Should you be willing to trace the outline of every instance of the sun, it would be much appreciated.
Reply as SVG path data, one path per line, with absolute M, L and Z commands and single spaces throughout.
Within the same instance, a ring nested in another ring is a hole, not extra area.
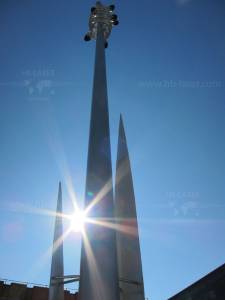
M 86 216 L 85 212 L 81 210 L 77 210 L 70 218 L 70 230 L 73 231 L 78 232 L 82 232 L 84 229 L 84 225 L 86 221 Z

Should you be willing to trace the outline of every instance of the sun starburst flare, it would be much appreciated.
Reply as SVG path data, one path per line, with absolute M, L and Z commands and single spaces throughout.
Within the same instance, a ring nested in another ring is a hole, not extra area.
M 79 209 L 77 209 L 70 217 L 70 231 L 79 232 L 83 232 L 84 230 L 85 223 L 89 220 L 88 219 L 86 215 L 86 212 Z

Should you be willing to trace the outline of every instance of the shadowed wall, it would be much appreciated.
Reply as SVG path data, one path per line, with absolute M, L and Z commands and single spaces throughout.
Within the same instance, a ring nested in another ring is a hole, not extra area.
M 6 284 L 2 281 L 0 281 L 0 300 L 48 300 L 49 289 L 46 287 L 42 287 L 36 286 L 32 287 L 28 287 L 24 284 L 13 283 L 11 284 Z M 67 300 L 78 300 L 78 295 L 77 293 L 73 294 L 68 291 L 64 291 L 64 299 Z

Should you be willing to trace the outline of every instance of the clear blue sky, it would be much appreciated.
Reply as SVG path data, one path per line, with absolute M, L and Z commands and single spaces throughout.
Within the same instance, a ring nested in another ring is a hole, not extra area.
M 123 113 L 131 159 L 139 220 L 146 295 L 153 300 L 162 300 L 174 294 L 215 268 L 225 262 L 225 65 L 225 2 L 221 0 L 147 0 L 143 1 L 115 1 L 121 25 L 115 28 L 110 39 L 107 60 L 112 153 L 114 170 L 119 114 Z M 81 203 L 84 193 L 94 58 L 94 42 L 88 43 L 82 41 L 87 29 L 89 10 L 94 1 L 30 0 L 0 0 L 0 99 L 1 103 L 0 118 L 0 207 L 1 211 L 0 226 L 0 277 L 47 284 L 49 280 L 50 258 L 43 255 L 51 244 L 54 218 L 34 213 L 43 208 L 55 210 L 58 181 L 63 180 L 64 212 L 70 212 L 72 205 L 65 185 L 66 177 L 70 176 L 76 193 Z M 65 274 L 79 273 L 80 237 L 74 234 L 65 240 Z

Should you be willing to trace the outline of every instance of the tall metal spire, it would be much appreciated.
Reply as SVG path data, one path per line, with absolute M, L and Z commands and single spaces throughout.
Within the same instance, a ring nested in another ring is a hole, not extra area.
M 64 275 L 63 253 L 63 245 L 62 240 L 63 230 L 62 217 L 60 216 L 62 213 L 62 193 L 61 182 L 59 182 L 58 195 L 56 212 L 55 223 L 54 231 L 53 248 L 52 252 L 51 273 L 50 281 L 49 294 L 49 300 L 64 300 L 64 285 L 62 284 L 57 284 L 57 281 L 53 279 L 55 278 L 53 277 L 63 277 Z
M 115 190 L 115 205 L 116 217 L 119 230 L 117 232 L 117 240 L 118 270 L 120 279 L 122 279 L 120 282 L 121 293 L 120 300 L 145 300 L 141 256 L 139 240 L 138 226 L 136 210 L 134 190 L 128 150 L 123 121 L 121 115 L 120 119 L 118 145 Z
M 110 138 L 107 90 L 106 73 L 105 52 L 106 40 L 111 30 L 112 24 L 111 19 L 112 15 L 112 11 L 110 7 L 104 6 L 99 1 L 92 10 L 89 25 L 91 32 L 91 38 L 96 38 L 96 47 L 94 77 L 89 142 L 87 170 L 85 200 L 85 208 L 94 203 L 89 212 L 88 217 L 97 221 L 110 220 L 114 219 L 114 206 L 112 184 L 112 170 L 111 161 Z M 80 280 L 79 293 L 79 300 L 119 300 L 119 288 L 117 264 L 116 249 L 116 235 L 114 230 L 107 227 L 88 223 L 85 226 L 81 256 Z

